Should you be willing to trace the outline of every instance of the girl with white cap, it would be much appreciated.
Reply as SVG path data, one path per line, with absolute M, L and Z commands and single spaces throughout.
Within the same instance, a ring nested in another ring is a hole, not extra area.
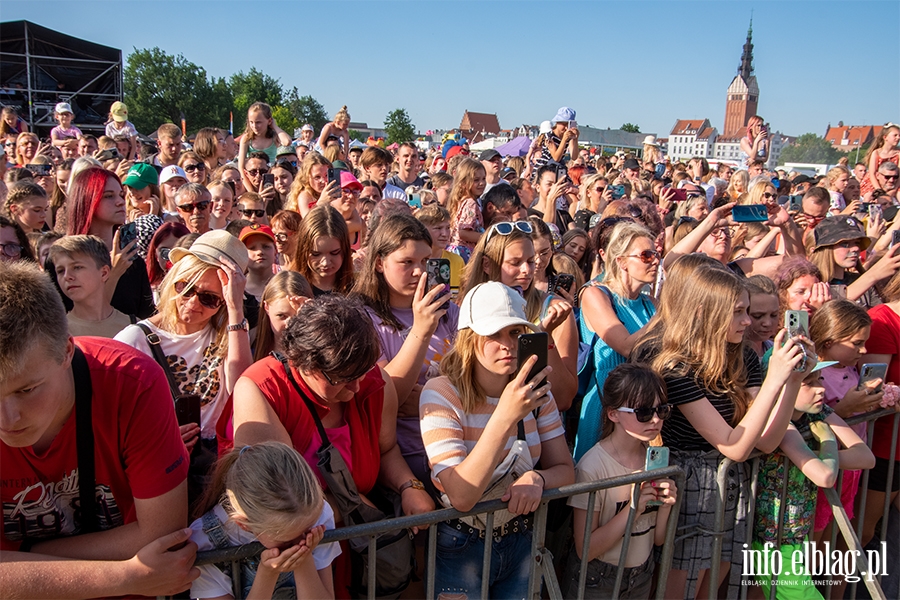
M 432 478 L 444 505 L 468 512 L 479 501 L 498 498 L 508 502 L 507 509 L 494 512 L 493 531 L 486 531 L 484 514 L 438 523 L 435 579 L 436 593 L 461 594 L 473 597 L 480 594 L 483 576 L 489 577 L 489 598 L 525 598 L 531 566 L 532 513 L 539 506 L 542 491 L 574 483 L 574 468 L 557 407 L 546 378 L 553 368 L 548 366 L 533 377 L 528 376 L 537 359 L 530 357 L 517 374 L 517 336 L 538 328 L 525 318 L 525 300 L 518 292 L 496 281 L 475 286 L 464 298 L 460 310 L 456 344 L 440 363 L 443 376 L 428 380 L 421 392 L 419 406 L 422 435 L 432 472 Z M 481 573 L 486 543 L 491 545 L 491 573 Z
M 68 140 L 80 138 L 83 134 L 79 128 L 72 125 L 74 118 L 74 114 L 69 103 L 65 102 L 58 102 L 55 108 L 54 117 L 58 125 L 51 130 L 51 138 L 53 146 L 62 146 L 66 144 Z

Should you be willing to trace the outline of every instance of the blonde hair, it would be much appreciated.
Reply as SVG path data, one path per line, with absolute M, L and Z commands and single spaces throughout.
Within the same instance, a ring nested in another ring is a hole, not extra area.
M 288 196 L 288 201 L 286 206 L 299 212 L 299 196 L 304 190 L 310 195 L 316 198 L 321 194 L 313 189 L 310 184 L 310 174 L 313 167 L 317 165 L 332 167 L 332 163 L 319 153 L 314 151 L 309 151 L 304 157 L 299 166 L 297 174 L 292 183 Z
M 604 282 L 608 287 L 611 283 L 618 288 L 621 284 L 622 271 L 616 259 L 625 255 L 636 239 L 643 238 L 650 240 L 651 244 L 655 241 L 653 234 L 644 226 L 634 222 L 623 221 L 615 225 L 606 248 Z M 624 291 L 617 288 L 617 292 Z
M 732 200 L 736 200 L 741 193 L 746 193 L 749 182 L 749 174 L 747 170 L 738 170 L 733 173 L 729 181 L 729 184 L 726 191 L 727 196 Z M 740 184 L 741 191 L 737 191 L 737 184 Z
M 335 115 L 333 121 L 336 125 L 340 121 L 344 121 L 349 123 L 351 119 L 345 104 Z
M 900 126 L 889 123 L 884 126 L 869 147 L 865 156 L 864 161 L 866 165 L 870 164 L 870 160 L 873 154 L 878 151 L 883 147 L 884 147 L 887 134 L 892 128 L 900 131 Z
M 763 195 L 769 187 L 775 189 L 773 184 L 769 181 L 759 181 L 750 188 L 750 190 L 739 199 L 739 204 L 746 205 L 752 205 L 765 204 Z
M 157 307 L 160 318 L 160 328 L 169 332 L 175 332 L 179 317 L 176 305 L 176 299 L 181 295 L 175 291 L 175 284 L 180 281 L 184 281 L 188 284 L 184 289 L 182 294 L 193 286 L 206 272 L 217 268 L 203 261 L 191 254 L 187 254 L 180 260 L 175 263 L 158 286 L 159 294 L 159 299 Z M 228 347 L 227 316 L 227 310 L 224 301 L 210 320 L 209 325 L 213 327 L 216 333 L 214 355 L 224 358 L 227 354 Z
M 469 413 L 486 401 L 486 395 L 479 385 L 475 376 L 476 366 L 478 361 L 476 352 L 483 344 L 483 338 L 468 327 L 458 332 L 454 345 L 441 361 L 440 369 L 442 374 L 446 376 L 457 391 L 464 412 Z
M 266 309 L 266 304 L 283 298 L 298 297 L 313 298 L 312 286 L 300 272 L 284 270 L 275 275 L 267 284 L 260 300 L 259 314 L 257 324 L 257 335 L 253 361 L 263 360 L 275 347 L 275 336 L 271 326 L 271 320 Z
M 244 525 L 255 535 L 265 534 L 276 538 L 299 521 L 316 517 L 321 513 L 324 497 L 322 489 L 311 468 L 303 457 L 293 448 L 281 442 L 270 441 L 240 448 L 235 448 L 217 462 L 212 484 L 201 499 L 194 516 L 199 518 L 220 502 L 231 519 Z
M 851 175 L 850 171 L 847 167 L 838 165 L 832 168 L 826 173 L 827 189 L 831 190 L 835 181 L 842 175 L 846 174 L 849 178 Z
M 481 162 L 471 158 L 467 157 L 461 161 L 454 174 L 453 184 L 447 204 L 447 209 L 451 216 L 451 225 L 456 228 L 456 214 L 462 201 L 468 198 L 475 198 L 473 190 L 475 175 L 480 169 L 483 173 L 485 170 Z

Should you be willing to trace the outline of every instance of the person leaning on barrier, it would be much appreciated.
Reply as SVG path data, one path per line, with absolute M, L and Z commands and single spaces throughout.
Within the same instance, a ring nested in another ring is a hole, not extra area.
M 150 358 L 122 344 L 96 338 L 69 337 L 62 300 L 47 276 L 32 263 L 24 262 L 0 264 L 0 463 L 3 467 L 0 494 L 4 509 L 3 533 L 0 542 L 0 586 L 4 597 L 79 598 L 130 594 L 167 595 L 186 589 L 200 571 L 192 568 L 197 546 L 191 543 L 174 550 L 188 540 L 186 480 L 188 461 L 175 419 L 173 405 L 164 374 Z M 94 448 L 93 456 L 85 456 L 78 445 Z M 93 480 L 93 493 L 79 488 Z M 95 504 L 94 511 L 85 509 L 91 495 Z M 78 423 L 76 417 L 90 414 L 90 421 Z M 92 431 L 93 443 L 85 438 Z

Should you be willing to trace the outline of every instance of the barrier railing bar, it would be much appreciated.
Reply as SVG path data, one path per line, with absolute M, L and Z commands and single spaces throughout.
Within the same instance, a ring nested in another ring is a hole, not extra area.
M 487 514 L 484 543 L 481 592 L 481 598 L 489 598 L 489 588 L 492 544 L 493 542 L 493 526 L 495 513 L 492 511 Z
M 376 551 L 377 553 L 376 535 L 369 536 L 368 546 L 367 563 L 368 561 L 367 594 L 367 598 L 370 600 L 375 600 L 376 584 Z
M 758 475 L 760 467 L 761 457 L 758 456 L 751 459 L 751 491 L 748 506 L 747 524 L 745 537 L 746 543 L 751 544 L 754 536 L 755 510 L 756 498 L 758 491 Z M 748 592 L 749 586 L 741 584 L 740 595 L 741 600 L 746 600 Z
M 830 548 L 834 549 L 837 548 L 837 540 L 839 528 L 832 524 L 830 538 L 829 537 Z M 832 489 L 837 491 L 839 497 L 843 489 L 844 470 L 839 470 L 838 477 L 835 485 Z M 831 600 L 834 586 L 828 585 L 826 587 L 825 600 Z
M 584 530 L 584 535 L 580 563 L 580 568 L 577 600 L 584 600 L 585 589 L 586 585 L 588 559 L 590 551 L 591 532 L 591 528 L 596 501 L 597 491 L 589 494 Z
M 657 589 L 656 600 L 664 600 L 667 584 L 668 575 L 671 569 L 671 564 L 674 553 L 674 548 L 678 517 L 682 503 L 685 486 L 686 476 L 683 470 L 679 470 L 673 475 L 666 475 L 675 480 L 677 489 L 676 502 L 672 507 L 667 522 L 666 534 L 663 546 L 657 573 Z
M 863 470 L 860 484 L 861 496 L 858 503 L 859 509 L 856 513 L 857 523 L 856 534 L 861 542 L 863 535 L 863 531 L 865 523 L 866 506 L 868 491 L 869 470 Z M 870 420 L 867 425 L 867 431 L 866 442 L 867 446 L 871 451 L 874 437 L 874 420 Z M 856 582 L 850 583 L 850 591 L 851 597 L 855 597 L 856 593 Z
M 840 529 L 847 543 L 848 549 L 854 551 L 858 573 L 869 573 L 868 564 L 854 531 L 841 502 L 838 492 L 833 488 L 823 488 L 826 497 L 831 505 L 836 523 Z M 877 579 L 865 576 L 865 584 L 873 600 L 887 600 Z
M 783 470 L 784 476 L 782 482 L 782 487 L 777 518 L 776 539 L 775 549 L 780 551 L 783 540 L 783 524 L 788 495 L 789 472 L 791 465 L 790 459 L 785 455 L 783 455 L 784 466 Z M 774 600 L 778 584 L 775 575 L 770 580 L 771 583 L 768 595 L 768 600 Z
M 718 490 L 718 499 L 715 516 L 715 527 L 712 556 L 708 575 L 709 581 L 709 600 L 716 600 L 718 594 L 720 565 L 724 539 L 723 541 L 724 520 L 726 493 L 725 475 L 733 463 L 732 459 L 724 458 L 719 465 L 716 478 Z M 700 580 L 698 575 L 697 583 L 699 587 Z
M 640 496 L 641 488 L 641 484 L 633 484 L 630 506 L 625 528 L 625 534 L 622 542 L 612 597 L 617 599 L 620 593 L 628 551 L 631 542 L 633 525 L 635 520 L 638 502 Z
M 437 524 L 429 528 L 428 533 L 428 548 L 426 558 L 426 598 L 435 598 L 435 584 L 436 552 L 437 530 Z

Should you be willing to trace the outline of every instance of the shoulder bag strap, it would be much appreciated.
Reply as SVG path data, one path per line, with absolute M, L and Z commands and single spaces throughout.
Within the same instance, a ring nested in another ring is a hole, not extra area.
M 72 367 L 75 390 L 76 442 L 81 522 L 81 529 L 83 533 L 98 531 L 98 523 L 96 505 L 94 447 L 94 435 L 92 419 L 92 387 L 89 368 L 83 352 L 76 346 L 72 361 Z
M 136 326 L 140 328 L 144 333 L 151 350 L 154 359 L 162 368 L 167 378 L 172 396 L 176 397 L 180 394 L 178 385 L 169 367 L 168 362 L 161 348 L 161 341 L 158 335 L 149 328 L 146 324 L 136 322 Z
M 320 436 L 323 448 L 330 444 L 326 431 L 317 412 L 313 403 L 301 389 L 293 376 L 291 369 L 286 358 L 280 353 L 273 351 L 271 355 L 281 362 L 289 381 L 300 396 L 314 420 Z

